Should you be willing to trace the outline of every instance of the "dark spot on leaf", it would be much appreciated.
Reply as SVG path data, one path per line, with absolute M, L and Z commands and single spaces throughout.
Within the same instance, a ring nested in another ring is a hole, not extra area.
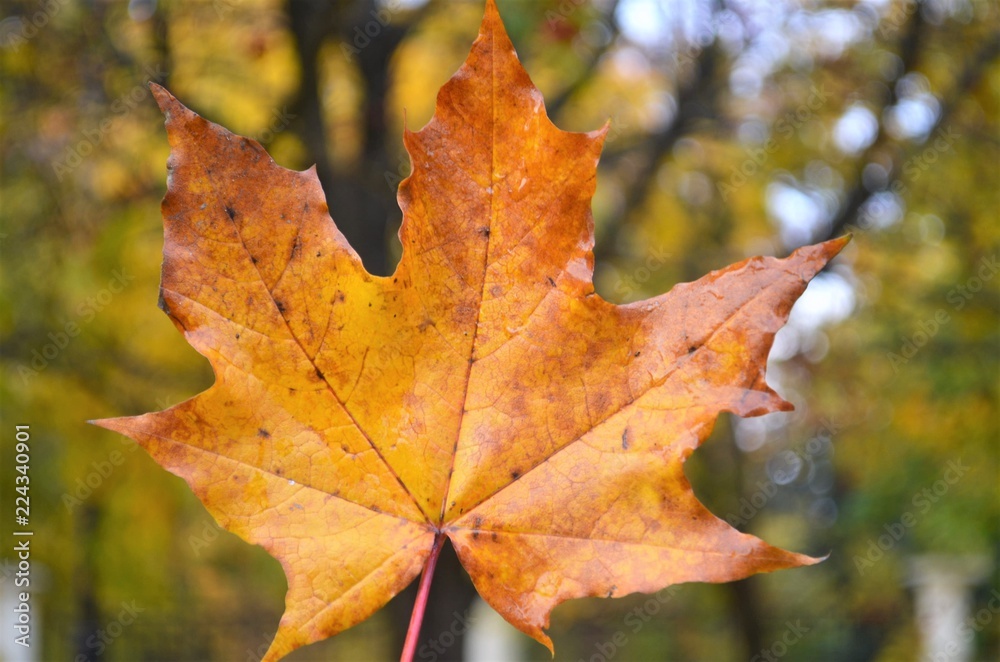
M 556 287 L 556 283 L 552 277 L 548 277 L 547 279 L 549 283 L 552 287 Z
M 341 447 L 344 453 L 350 453 L 349 448 L 346 444 L 342 444 Z
M 597 410 L 602 412 L 606 411 L 610 403 L 610 399 L 606 392 L 600 391 L 597 396 L 595 405 Z
M 488 227 L 482 227 L 478 230 L 480 234 L 485 237 L 489 237 L 490 235 L 490 228 Z
M 621 442 L 622 448 L 625 450 L 629 449 L 630 443 L 628 436 L 628 427 L 622 432 Z
M 270 438 L 271 435 L 270 435 L 269 431 L 263 428 L 259 428 L 258 431 L 257 436 L 261 437 L 262 438 Z
M 256 265 L 258 262 L 257 258 L 253 256 L 251 256 L 251 259 L 252 263 Z
M 275 301 L 275 302 L 278 309 L 280 313 L 284 314 L 286 310 L 284 305 L 282 301 L 278 300 Z
M 693 346 L 693 345 L 688 348 L 688 354 L 692 354 L 693 353 L 698 349 L 697 346 Z
M 315 255 L 317 258 L 321 257 L 322 255 L 321 251 L 317 251 Z
M 515 480 L 519 479 L 521 475 L 520 471 L 516 470 L 511 472 L 511 477 L 514 481 Z
M 479 533 L 478 531 L 474 531 L 472 534 L 472 538 L 474 539 L 478 539 L 479 535 Z
M 370 509 L 373 511 L 377 513 L 381 513 L 383 511 L 376 505 L 372 505 Z
M 343 291 L 338 291 L 336 295 L 336 300 L 339 302 L 343 302 L 347 299 Z
M 452 507 L 453 508 L 456 504 L 456 502 L 454 501 L 452 501 L 450 507 Z
M 236 334 L 235 335 L 235 339 L 240 339 L 240 334 L 238 333 Z
M 231 220 L 234 220 L 236 214 L 235 210 L 228 206 L 227 207 L 226 205 L 225 210 L 227 214 Z
M 492 532 L 491 534 L 491 538 L 493 541 L 497 541 L 498 540 L 498 536 L 497 532 Z
M 321 380 L 325 380 L 324 374 L 317 368 L 316 367 L 315 372 L 317 377 Z
M 484 519 L 480 516 L 476 516 L 474 519 L 474 527 L 478 529 L 482 524 L 483 520 Z
M 641 352 L 642 351 L 636 351 L 633 356 L 636 357 L 640 356 Z

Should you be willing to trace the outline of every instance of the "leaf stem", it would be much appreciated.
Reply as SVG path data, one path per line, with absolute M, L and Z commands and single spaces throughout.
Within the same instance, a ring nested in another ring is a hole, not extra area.
M 422 573 L 419 587 L 400 660 L 400 662 L 412 662 L 414 657 L 428 600 L 429 592 L 435 569 L 444 541 L 444 533 L 438 532 L 435 537 L 431 551 Z

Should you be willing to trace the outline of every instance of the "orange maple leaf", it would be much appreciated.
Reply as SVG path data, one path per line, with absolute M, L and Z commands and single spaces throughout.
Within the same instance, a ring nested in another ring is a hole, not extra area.
M 432 563 L 447 537 L 482 597 L 516 627 L 552 649 L 545 630 L 553 607 L 570 598 L 652 592 L 678 582 L 736 580 L 754 573 L 815 563 L 816 559 L 774 548 L 716 518 L 695 497 L 681 467 L 723 410 L 749 417 L 792 407 L 765 385 L 764 367 L 772 339 L 809 280 L 844 246 L 845 238 L 802 249 L 786 259 L 753 258 L 634 305 L 612 305 L 594 293 L 590 203 L 605 129 L 587 134 L 562 132 L 547 119 L 542 98 L 520 65 L 492 0 L 466 63 L 439 93 L 435 117 L 420 132 L 404 134 L 414 173 L 400 185 L 402 259 L 392 277 L 370 276 L 330 218 L 316 173 L 282 169 L 257 143 L 205 121 L 156 85 L 153 92 L 165 114 L 170 146 L 168 191 L 161 207 L 166 230 L 160 306 L 214 369 L 217 382 L 203 394 L 162 412 L 97 422 L 134 438 L 165 468 L 183 478 L 220 524 L 280 560 L 288 582 L 285 612 L 265 661 L 354 626 L 376 611 Z

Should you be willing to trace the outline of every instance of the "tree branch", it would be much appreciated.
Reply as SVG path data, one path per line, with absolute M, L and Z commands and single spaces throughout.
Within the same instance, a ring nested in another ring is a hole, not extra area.
M 873 161 L 875 156 L 883 152 L 888 152 L 893 163 L 883 190 L 889 190 L 902 177 L 901 165 L 923 147 L 919 144 L 911 146 L 908 150 L 887 149 L 883 123 L 881 122 L 878 137 L 859 162 L 855 185 L 830 225 L 830 230 L 825 238 L 831 238 L 842 234 L 876 192 L 870 191 L 865 187 L 861 177 L 865 166 Z M 954 87 L 927 135 L 931 135 L 947 123 L 964 97 L 978 84 L 987 67 L 1000 56 L 1000 31 L 985 42 L 959 76 Z M 916 58 L 916 46 L 912 37 L 904 41 L 903 52 L 909 55 L 910 66 L 904 67 L 904 74 L 911 70 Z M 883 110 L 897 101 L 894 91 Z

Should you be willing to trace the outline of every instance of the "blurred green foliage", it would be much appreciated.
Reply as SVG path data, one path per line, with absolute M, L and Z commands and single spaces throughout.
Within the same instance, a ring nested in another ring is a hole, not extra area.
M 749 255 L 786 253 L 797 245 L 853 229 L 854 240 L 780 338 L 769 380 L 798 410 L 749 422 L 721 420 L 714 437 L 688 464 L 696 490 L 713 511 L 777 545 L 831 558 L 821 565 L 725 585 L 686 585 L 667 595 L 576 601 L 555 611 L 552 633 L 559 659 L 724 660 L 771 651 L 796 621 L 808 628 L 783 655 L 788 660 L 911 660 L 919 654 L 910 563 L 921 555 L 981 555 L 993 570 L 972 587 L 972 609 L 991 617 L 972 640 L 975 660 L 1000 655 L 999 615 L 986 607 L 999 588 L 998 423 L 1000 203 L 1000 9 L 988 1 L 765 3 L 499 0 L 513 40 L 560 127 L 578 131 L 612 123 L 594 202 L 598 290 L 612 301 L 639 299 Z M 158 81 L 206 118 L 262 141 L 280 164 L 300 170 L 317 162 L 335 219 L 374 271 L 388 272 L 399 255 L 395 185 L 409 170 L 400 135 L 430 119 L 436 91 L 464 59 L 481 17 L 481 2 L 181 0 L 50 0 L 0 3 L 0 301 L 2 432 L 3 557 L 12 563 L 13 425 L 31 425 L 32 589 L 41 659 L 259 659 L 280 617 L 285 586 L 276 561 L 218 528 L 182 482 L 162 470 L 130 442 L 85 424 L 88 419 L 163 409 L 209 386 L 211 371 L 155 306 L 162 236 L 158 205 L 165 188 L 166 139 L 146 82 Z M 352 631 L 298 652 L 289 659 L 392 659 L 394 619 L 385 611 Z M 95 643 L 128 604 L 140 608 L 135 620 L 101 648 Z M 542 660 L 548 653 L 526 641 L 525 656 Z

